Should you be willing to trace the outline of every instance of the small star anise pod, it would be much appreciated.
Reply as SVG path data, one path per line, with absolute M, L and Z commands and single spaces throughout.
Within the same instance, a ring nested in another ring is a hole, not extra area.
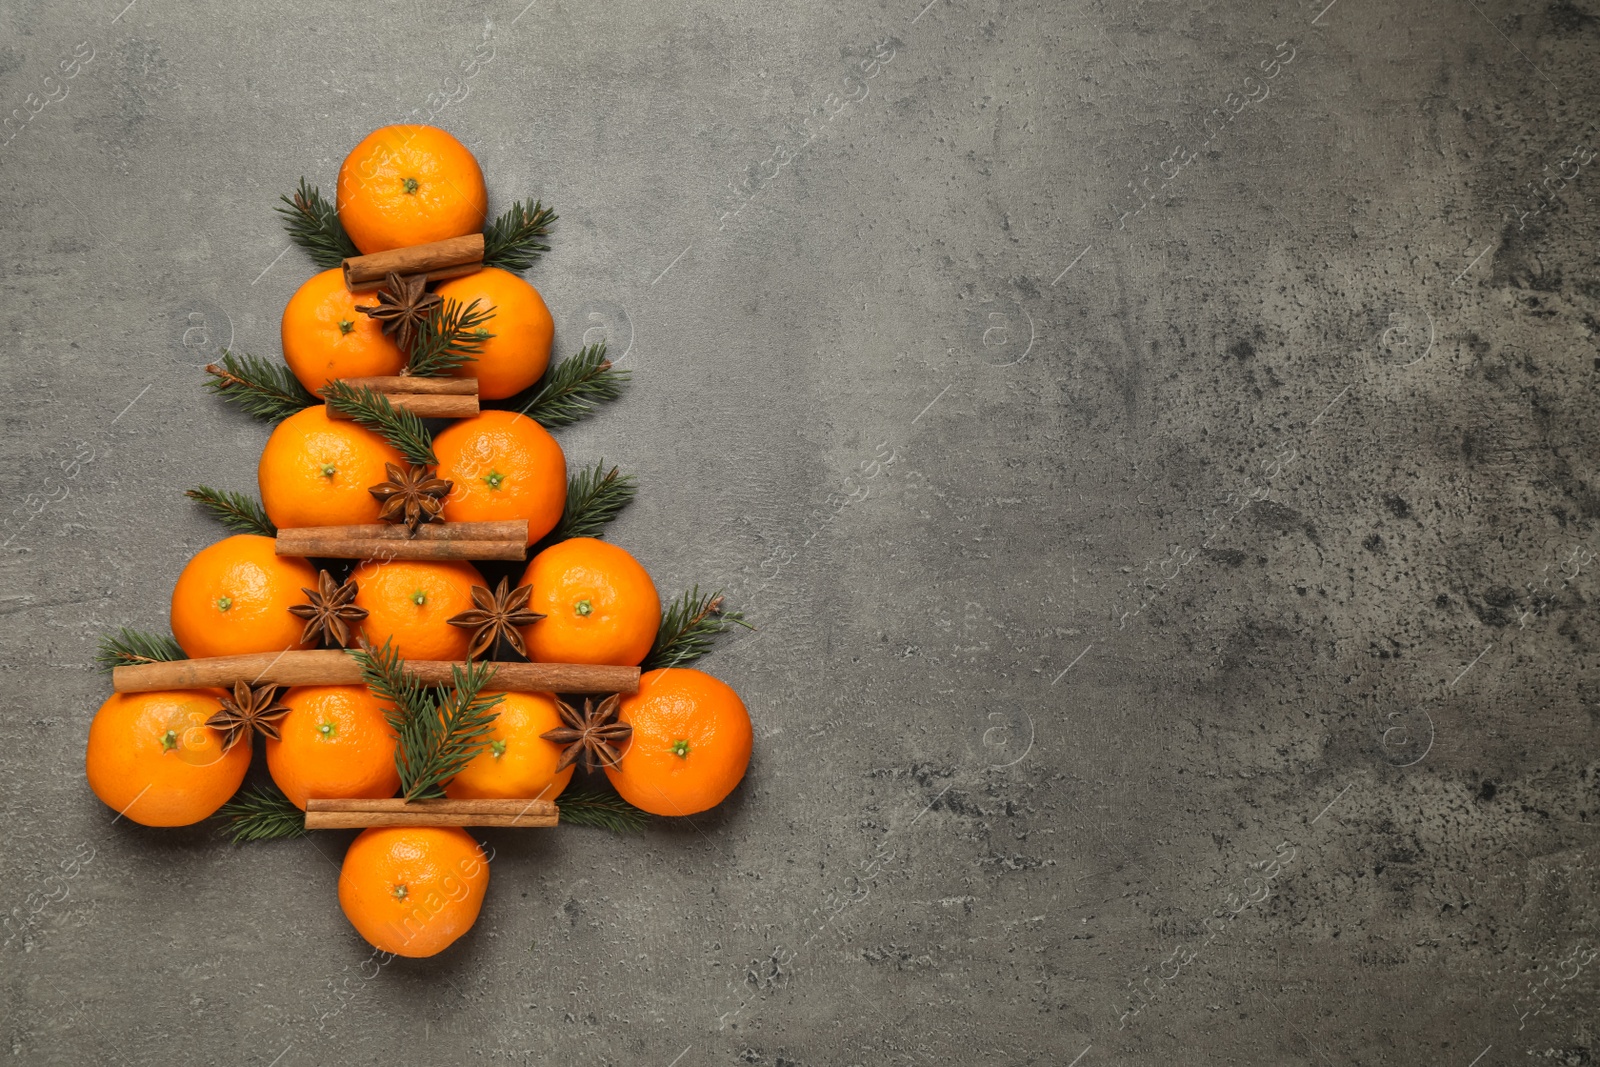
M 529 610 L 532 589 L 527 585 L 508 590 L 508 578 L 502 578 L 493 594 L 484 586 L 473 586 L 470 593 L 475 608 L 459 613 L 447 620 L 451 625 L 475 631 L 467 654 L 470 660 L 494 652 L 500 638 L 504 637 L 518 654 L 526 656 L 527 652 L 519 627 L 530 625 L 546 616 Z
M 223 751 L 228 751 L 242 738 L 253 730 L 271 739 L 280 739 L 277 724 L 292 709 L 276 700 L 282 686 L 270 685 L 254 689 L 242 680 L 235 684 L 233 696 L 220 698 L 221 708 L 207 720 L 206 725 L 223 733 Z
M 368 490 L 382 505 L 379 516 L 382 521 L 405 524 L 413 537 L 421 523 L 437 517 L 440 513 L 445 499 L 453 489 L 453 482 L 439 478 L 428 467 L 410 466 L 404 469 L 393 463 L 385 463 L 387 481 L 372 487 Z
M 341 584 L 336 583 L 327 570 L 321 570 L 317 590 L 302 587 L 308 598 L 309 603 L 288 607 L 289 611 L 297 617 L 307 620 L 301 639 L 303 643 L 322 642 L 348 648 L 355 632 L 354 625 L 367 617 L 368 611 L 352 603 L 358 588 L 353 578 L 348 578 Z
M 574 764 L 581 756 L 586 771 L 593 772 L 599 766 L 616 767 L 622 756 L 622 745 L 632 737 L 632 725 L 615 721 L 620 710 L 620 694 L 613 694 L 595 707 L 591 698 L 585 698 L 584 709 L 580 714 L 573 706 L 558 698 L 558 713 L 566 726 L 547 731 L 540 735 L 544 739 L 566 746 L 558 761 L 557 772 Z
M 427 320 L 433 307 L 443 302 L 437 293 L 426 293 L 427 275 L 422 273 L 404 278 L 392 272 L 387 275 L 385 286 L 377 291 L 378 306 L 357 305 L 356 310 L 382 322 L 383 333 L 394 338 L 401 350 L 409 354 L 417 333 Z

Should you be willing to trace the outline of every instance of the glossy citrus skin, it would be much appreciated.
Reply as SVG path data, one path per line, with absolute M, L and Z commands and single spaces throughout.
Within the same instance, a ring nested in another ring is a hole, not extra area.
M 180 691 L 114 694 L 100 707 L 89 729 L 85 767 L 91 789 L 107 806 L 127 818 L 147 826 L 180 826 L 194 824 L 213 814 L 240 787 L 251 760 L 251 743 L 246 737 L 224 754 L 221 734 L 203 724 L 220 709 L 218 689 Z
M 345 288 L 340 268 L 321 272 L 305 282 L 286 304 L 281 325 L 281 339 L 285 361 L 302 384 L 313 393 L 335 378 L 399 374 L 407 359 L 391 339 L 383 334 L 380 322 L 356 310 L 357 305 L 378 306 L 375 293 L 354 294 Z
M 528 544 L 538 541 L 559 523 L 566 500 L 567 472 L 563 451 L 553 437 L 534 420 L 515 412 L 492 410 L 455 423 L 435 437 L 435 451 L 440 461 L 438 476 L 453 482 L 453 489 L 444 506 L 443 518 L 449 522 L 525 519 L 529 522 Z
M 483 177 L 476 159 L 457 139 L 435 126 L 399 125 L 379 128 L 363 139 L 342 163 L 337 182 L 337 209 L 342 225 L 358 249 L 365 254 L 438 241 L 483 230 L 487 201 Z
M 313 646 L 301 643 L 304 622 L 289 613 L 288 607 L 305 602 L 304 588 L 315 588 L 317 572 L 304 558 L 276 556 L 273 538 L 239 533 L 201 550 L 189 561 L 175 583 L 169 614 L 174 637 L 187 656 L 194 658 L 305 649 Z
M 542 733 L 563 726 L 553 694 L 508 692 L 497 707 L 498 715 L 490 731 L 488 744 L 446 787 L 446 795 L 453 799 L 535 799 L 554 800 L 567 786 L 575 770 L 571 765 L 558 773 L 554 771 L 563 747 L 540 737 Z
M 752 748 L 752 731 L 748 712 L 736 692 L 720 680 L 694 669 L 669 668 L 644 672 L 637 695 L 623 697 L 618 721 L 632 724 L 633 732 L 618 768 L 606 768 L 607 776 L 623 798 L 643 810 L 662 816 L 692 815 L 720 804 L 745 775 Z
M 398 560 L 386 562 L 369 561 L 358 566 L 353 574 L 359 588 L 354 603 L 370 612 L 361 627 L 372 644 L 380 647 L 391 637 L 395 648 L 404 659 L 465 660 L 472 631 L 448 625 L 448 618 L 472 608 L 470 587 L 487 585 L 477 569 L 467 562 Z
M 385 719 L 382 706 L 365 685 L 291 687 L 280 699 L 292 710 L 278 722 L 280 740 L 265 739 L 267 765 L 275 783 L 296 806 L 305 809 L 307 799 L 384 798 L 393 796 L 401 785 L 394 759 L 396 739 Z
M 489 863 L 475 840 L 461 828 L 373 827 L 362 832 L 349 847 L 341 870 L 338 888 L 340 904 L 349 922 L 377 950 L 412 958 L 430 957 L 449 947 L 471 927 L 478 915 L 488 885 Z
M 527 569 L 521 582 L 533 588 L 529 609 L 548 616 L 522 629 L 532 661 L 638 665 L 649 652 L 660 624 L 660 600 L 647 571 L 625 550 L 595 538 L 572 538 L 539 552 Z
M 494 307 L 494 316 L 484 326 L 493 336 L 483 342 L 483 351 L 454 372 L 457 377 L 477 377 L 481 398 L 504 399 L 532 386 L 542 376 L 548 364 L 553 336 L 553 319 L 538 291 L 519 276 L 498 268 L 487 268 L 440 284 L 436 290 L 441 297 L 458 301 L 464 307 L 478 299 L 481 308 Z
M 402 456 L 377 434 L 348 421 L 330 419 L 323 404 L 304 409 L 281 422 L 271 434 L 258 464 L 258 482 L 263 505 L 273 523 L 280 528 L 377 523 L 380 506 L 367 490 L 386 480 L 385 463 L 405 466 Z

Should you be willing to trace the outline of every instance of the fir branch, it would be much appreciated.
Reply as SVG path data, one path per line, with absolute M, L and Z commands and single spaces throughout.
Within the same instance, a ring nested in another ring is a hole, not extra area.
M 696 585 L 691 592 L 686 592 L 664 610 L 656 639 L 649 653 L 641 665 L 645 670 L 679 666 L 697 659 L 710 651 L 716 636 L 729 631 L 734 624 L 754 630 L 745 620 L 742 612 L 723 610 L 721 591 L 703 596 Z
M 559 217 L 550 209 L 544 208 L 538 200 L 530 207 L 523 201 L 517 201 L 484 231 L 485 250 L 484 265 L 518 273 L 530 267 L 549 246 L 540 242 L 548 234 L 549 226 Z
M 212 376 L 206 385 L 226 400 L 237 403 L 249 414 L 273 422 L 279 421 L 317 402 L 287 367 L 246 353 L 240 357 L 224 350 L 222 364 L 209 364 L 205 370 Z
M 301 837 L 306 835 L 305 813 L 293 804 L 275 785 L 271 783 L 241 791 L 219 809 L 216 817 L 225 821 L 224 832 L 237 844 L 255 841 Z
M 353 387 L 343 380 L 333 380 L 319 390 L 329 407 L 345 415 L 357 424 L 380 434 L 411 463 L 420 466 L 437 466 L 439 462 L 434 452 L 432 438 L 421 418 L 409 410 L 395 407 L 387 397 L 365 386 Z
M 406 667 L 388 639 L 381 648 L 349 650 L 360 664 L 364 680 L 379 700 L 388 704 L 384 715 L 398 736 L 395 761 L 401 781 L 402 795 L 406 801 L 444 796 L 444 786 L 484 748 L 502 695 L 485 696 L 482 691 L 494 675 L 493 664 L 470 660 L 465 668 L 453 667 L 451 686 L 438 690 L 422 685 Z
M 602 828 L 618 834 L 643 833 L 650 822 L 648 814 L 614 794 L 586 791 L 564 794 L 557 798 L 560 824 Z
M 580 471 L 570 477 L 562 518 L 550 536 L 552 543 L 575 537 L 600 537 L 605 526 L 636 496 L 637 486 L 632 476 L 621 476 L 616 465 L 606 471 L 603 459 L 588 468 Z
M 465 307 L 453 299 L 447 299 L 433 308 L 412 346 L 405 373 L 422 377 L 443 377 L 456 368 L 475 359 L 481 353 L 484 342 L 495 335 L 483 327 L 495 314 L 493 307 L 480 311 L 478 299 Z
M 102 637 L 95 659 L 96 664 L 101 670 L 109 672 L 115 667 L 181 660 L 188 658 L 172 637 L 166 634 L 151 634 L 122 627 L 117 634 Z
M 582 348 L 578 354 L 550 367 L 541 380 L 536 393 L 521 411 L 548 429 L 573 423 L 587 416 L 600 402 L 617 399 L 630 375 L 629 370 L 616 370 L 605 356 L 605 342 Z
M 208 512 L 228 529 L 238 532 L 274 537 L 277 529 L 267 516 L 261 503 L 246 494 L 219 490 L 203 485 L 185 492 L 185 496 L 199 502 Z
M 310 187 L 302 176 L 297 192 L 292 196 L 280 196 L 284 206 L 274 209 L 281 215 L 292 242 L 307 251 L 315 264 L 324 269 L 339 267 L 342 259 L 361 255 L 342 227 L 335 206 L 322 197 L 318 188 Z

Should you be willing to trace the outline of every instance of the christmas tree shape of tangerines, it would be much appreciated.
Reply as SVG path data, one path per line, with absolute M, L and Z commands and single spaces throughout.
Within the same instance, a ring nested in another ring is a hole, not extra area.
M 291 237 L 320 269 L 287 302 L 282 325 L 283 363 L 231 351 L 208 369 L 213 391 L 275 427 L 259 462 L 259 496 L 201 486 L 187 493 L 233 533 L 189 562 L 173 588 L 171 638 L 125 629 L 101 645 L 116 690 L 91 725 L 86 770 L 95 793 L 134 822 L 184 826 L 220 812 L 236 842 L 296 836 L 321 826 L 368 826 L 347 855 L 338 896 L 355 929 L 382 950 L 422 957 L 444 949 L 473 924 L 487 884 L 487 861 L 457 825 L 585 825 L 638 830 L 646 813 L 687 816 L 722 802 L 744 775 L 752 746 L 748 712 L 731 687 L 688 666 L 743 617 L 696 587 L 663 607 L 647 570 L 603 533 L 636 492 L 635 482 L 602 460 L 572 472 L 552 430 L 581 420 L 620 395 L 628 375 L 607 361 L 603 342 L 552 364 L 553 318 L 538 291 L 519 276 L 543 254 L 553 211 L 521 201 L 485 227 L 485 183 L 475 158 L 447 132 L 429 127 L 386 127 L 365 138 L 340 169 L 337 207 L 304 181 L 280 209 Z M 467 892 L 447 908 L 418 903 L 436 897 L 435 873 L 454 865 Z M 617 793 L 565 793 L 578 765 L 605 773 Z M 242 789 L 256 746 L 263 746 L 267 782 Z M 505 561 L 525 563 L 513 586 Z M 503 572 L 493 589 L 480 566 Z

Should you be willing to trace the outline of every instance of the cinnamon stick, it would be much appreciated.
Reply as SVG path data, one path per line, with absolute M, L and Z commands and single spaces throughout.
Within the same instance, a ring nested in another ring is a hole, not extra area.
M 499 827 L 547 827 L 558 825 L 559 809 L 555 802 L 539 799 L 480 800 L 436 799 L 413 801 L 393 799 L 311 799 L 307 801 L 306 829 L 346 829 L 379 826 L 476 826 Z
M 371 539 L 317 536 L 293 540 L 287 543 L 280 539 L 277 543 L 277 555 L 341 559 L 424 560 L 500 560 L 519 561 L 526 558 L 527 541 L 480 541 L 458 540 L 443 541 L 399 540 L 378 542 Z
M 404 276 L 425 274 L 430 282 L 462 276 L 481 269 L 484 255 L 484 239 L 481 232 L 429 244 L 414 246 L 343 259 L 342 266 L 346 287 L 351 291 L 375 289 L 382 285 L 389 272 Z
M 481 413 L 476 393 L 470 396 L 391 392 L 383 394 L 393 407 L 410 411 L 422 418 L 460 419 L 473 417 Z M 349 420 L 350 416 L 332 405 L 327 408 L 328 417 L 333 420 Z
M 460 378 L 440 378 L 406 375 L 353 377 L 343 379 L 347 384 L 355 388 L 365 387 L 381 393 L 402 393 L 461 396 L 478 396 L 478 380 L 472 377 Z
M 413 537 L 399 524 L 288 528 L 279 531 L 274 545 L 279 556 L 364 559 L 455 560 L 523 560 L 527 549 L 527 520 L 503 520 L 490 522 L 430 523 L 420 526 Z
M 358 661 L 341 650 L 313 650 L 183 660 L 116 667 L 112 671 L 113 690 L 120 693 L 220 687 L 227 688 L 242 680 L 253 685 L 314 685 L 361 684 L 362 678 Z M 632 694 L 638 691 L 640 671 L 637 667 L 607 665 L 497 662 L 489 687 L 490 691 Z M 407 660 L 404 665 L 425 684 L 440 685 L 451 682 L 452 667 L 465 665 L 451 661 Z
M 378 541 L 445 541 L 458 540 L 481 541 L 522 540 L 525 545 L 528 532 L 527 520 L 492 520 L 469 522 L 435 522 L 422 524 L 412 536 L 403 525 L 384 523 L 283 528 L 278 531 L 278 539 L 293 541 L 325 536 L 343 539 Z

